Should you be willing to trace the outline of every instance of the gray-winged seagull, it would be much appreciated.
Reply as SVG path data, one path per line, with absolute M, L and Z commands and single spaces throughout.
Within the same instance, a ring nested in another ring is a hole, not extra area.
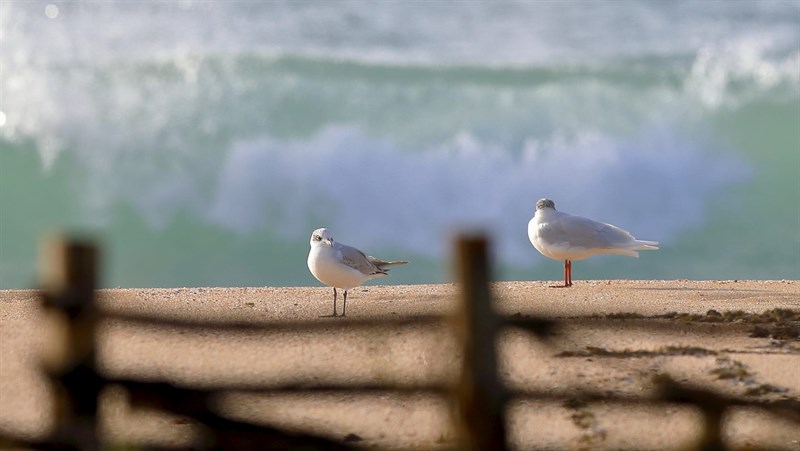
M 557 211 L 554 202 L 548 199 L 540 199 L 536 204 L 536 211 L 528 226 L 528 236 L 534 247 L 542 254 L 554 260 L 562 260 L 566 263 L 564 267 L 565 281 L 563 287 L 572 287 L 572 277 L 571 264 L 573 260 L 582 260 L 596 254 L 608 253 L 624 255 L 638 258 L 638 250 L 657 250 L 658 242 L 638 240 L 628 232 L 616 226 Z
M 307 261 L 309 270 L 316 279 L 329 286 L 333 287 L 334 299 L 332 317 L 345 316 L 347 295 L 348 290 L 358 286 L 371 279 L 387 276 L 389 266 L 408 263 L 404 261 L 385 261 L 366 255 L 356 248 L 335 242 L 327 228 L 319 228 L 312 233 L 310 241 L 310 250 Z M 344 300 L 342 314 L 338 316 L 336 311 L 337 295 L 337 288 L 344 290 Z

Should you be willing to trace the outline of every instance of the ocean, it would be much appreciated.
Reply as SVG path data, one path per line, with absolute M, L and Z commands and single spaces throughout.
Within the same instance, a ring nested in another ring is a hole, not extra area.
M 503 280 L 559 280 L 564 266 L 538 254 L 527 239 L 527 224 L 540 197 L 554 199 L 557 209 L 619 225 L 641 239 L 661 241 L 661 250 L 642 253 L 638 260 L 614 255 L 574 263 L 574 279 L 800 279 L 800 1 L 543 1 L 511 2 L 449 1 L 84 1 L 0 0 L 0 289 L 36 287 L 37 248 L 43 236 L 58 231 L 96 240 L 102 247 L 102 285 L 109 287 L 249 286 L 319 285 L 305 266 L 312 229 L 327 226 L 337 240 L 382 258 L 410 260 L 382 283 L 434 283 L 451 281 L 452 236 L 460 230 L 485 230 L 491 237 L 495 278 Z

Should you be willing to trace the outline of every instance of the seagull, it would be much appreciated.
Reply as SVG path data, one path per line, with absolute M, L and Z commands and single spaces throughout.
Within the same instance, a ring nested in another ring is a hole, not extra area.
M 387 276 L 389 266 L 409 263 L 405 261 L 385 261 L 366 255 L 359 249 L 335 242 L 327 228 L 320 228 L 313 231 L 310 241 L 310 250 L 307 261 L 308 268 L 315 278 L 326 285 L 333 287 L 334 299 L 332 317 L 345 317 L 346 311 L 347 290 L 359 286 L 371 279 Z M 341 315 L 337 315 L 336 305 L 337 301 L 337 288 L 344 290 L 344 303 Z
M 623 255 L 639 258 L 638 250 L 657 250 L 659 242 L 638 240 L 628 232 L 616 226 L 557 211 L 552 200 L 544 198 L 537 201 L 535 214 L 528 224 L 528 235 L 532 244 L 540 253 L 549 258 L 564 261 L 565 281 L 563 287 L 572 287 L 572 275 L 571 268 L 572 260 L 582 260 L 596 254 L 606 253 Z

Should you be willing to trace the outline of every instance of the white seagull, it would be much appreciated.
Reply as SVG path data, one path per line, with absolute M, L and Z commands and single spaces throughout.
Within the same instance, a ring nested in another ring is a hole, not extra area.
M 553 201 L 543 198 L 536 202 L 536 211 L 528 226 L 528 236 L 534 247 L 543 255 L 555 260 L 564 260 L 565 281 L 563 287 L 572 287 L 571 260 L 582 260 L 596 254 L 607 253 L 624 255 L 638 258 L 638 250 L 657 250 L 659 242 L 638 240 L 628 232 L 616 226 L 557 211 Z
M 409 263 L 405 261 L 383 261 L 367 255 L 355 248 L 335 242 L 327 228 L 318 228 L 312 233 L 310 241 L 310 250 L 307 261 L 308 268 L 315 278 L 326 285 L 333 287 L 334 295 L 333 313 L 332 317 L 345 316 L 346 310 L 347 290 L 359 286 L 368 280 L 388 276 L 388 266 Z M 344 301 L 342 314 L 338 316 L 336 311 L 337 295 L 337 288 L 344 290 Z

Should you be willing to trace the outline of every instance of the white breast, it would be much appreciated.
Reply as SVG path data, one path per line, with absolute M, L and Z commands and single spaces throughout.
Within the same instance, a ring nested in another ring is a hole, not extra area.
M 313 276 L 321 282 L 327 285 L 345 290 L 355 287 L 360 285 L 368 279 L 364 274 L 340 262 L 337 257 L 335 249 L 327 247 L 315 247 L 311 249 L 307 261 L 308 267 Z

